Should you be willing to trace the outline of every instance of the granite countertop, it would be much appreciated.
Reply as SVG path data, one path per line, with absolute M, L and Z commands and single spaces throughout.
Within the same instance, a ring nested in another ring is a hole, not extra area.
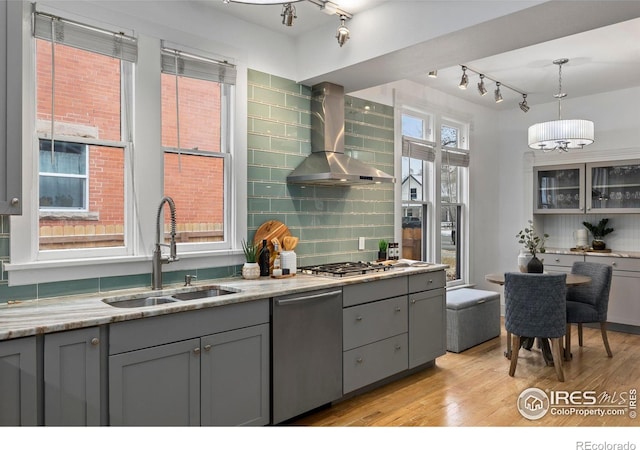
M 318 289 L 344 286 L 350 284 L 368 282 L 381 279 L 442 270 L 449 266 L 441 264 L 429 264 L 409 267 L 396 267 L 387 271 L 342 278 L 331 278 L 301 274 L 284 279 L 262 278 L 255 280 L 247 280 L 240 278 L 229 278 L 197 282 L 190 287 L 178 285 L 167 286 L 165 289 L 152 291 L 148 288 L 137 288 L 104 293 L 88 294 L 33 300 L 0 305 L 0 341 L 14 338 L 74 329 L 168 314 L 245 302 Z M 122 308 L 111 306 L 102 301 L 104 298 L 114 299 L 118 297 L 142 296 L 146 293 L 156 296 L 169 296 L 177 293 L 200 290 L 205 286 L 215 286 L 234 292 L 223 296 L 174 302 L 160 305 L 131 308 Z
M 568 249 L 556 248 L 547 248 L 545 253 L 552 254 L 564 254 L 577 255 L 600 256 L 610 257 L 627 258 L 640 258 L 640 252 L 626 251 L 613 250 L 612 248 L 610 252 L 592 251 L 587 250 L 585 251 Z

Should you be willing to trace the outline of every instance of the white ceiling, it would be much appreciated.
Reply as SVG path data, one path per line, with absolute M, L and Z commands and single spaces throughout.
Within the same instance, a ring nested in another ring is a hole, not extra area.
M 416 53 L 409 51 L 386 56 L 378 61 L 368 61 L 364 66 L 369 73 L 385 74 L 384 79 L 388 81 L 407 79 L 426 85 L 472 102 L 496 109 L 508 109 L 523 98 L 519 94 L 503 87 L 502 92 L 505 101 L 497 105 L 493 99 L 494 82 L 484 80 L 489 93 L 482 98 L 475 87 L 479 79 L 476 74 L 468 72 L 470 80 L 468 90 L 462 90 L 457 87 L 462 73 L 460 63 L 526 95 L 529 106 L 554 101 L 553 94 L 558 91 L 558 67 L 551 62 L 560 58 L 569 58 L 569 62 L 563 66 L 563 90 L 570 98 L 632 87 L 640 85 L 640 17 L 514 50 L 469 61 L 461 61 L 441 67 L 431 67 L 426 57 L 421 67 L 416 66 Z M 212 8 L 223 11 L 246 21 L 289 36 L 294 39 L 311 30 L 334 23 L 337 29 L 339 22 L 337 16 L 324 15 L 318 6 L 306 1 L 294 2 L 298 16 L 292 27 L 283 26 L 280 14 L 282 10 L 282 5 L 250 5 L 235 3 L 224 4 L 221 0 L 210 0 L 205 3 Z M 387 0 L 335 0 L 341 8 L 355 15 L 365 10 L 377 7 Z M 348 89 L 348 79 L 358 72 L 358 67 L 350 67 L 341 74 Z M 438 79 L 426 77 L 427 71 L 438 69 Z M 394 67 L 411 67 L 411 71 L 394 71 Z M 567 16 L 566 21 L 581 20 Z M 540 22 L 540 30 L 544 30 L 545 22 Z M 596 23 L 597 19 L 589 18 L 589 23 Z M 405 64 L 403 58 L 414 58 Z M 608 2 L 593 2 L 601 5 Z

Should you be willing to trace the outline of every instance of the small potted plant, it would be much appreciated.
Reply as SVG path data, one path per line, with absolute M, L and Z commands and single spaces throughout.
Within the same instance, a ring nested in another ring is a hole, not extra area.
M 588 222 L 583 222 L 583 224 L 587 229 L 593 236 L 592 246 L 593 250 L 606 250 L 606 244 L 604 240 L 604 236 L 614 231 L 614 229 L 607 227 L 608 218 L 602 218 L 596 226 Z
M 248 242 L 242 239 L 242 245 L 246 261 L 242 268 L 242 276 L 246 279 L 258 279 L 260 276 L 260 268 L 257 262 L 257 258 L 259 253 L 259 246 L 252 242 Z
M 525 264 L 521 259 L 521 257 L 527 258 L 527 255 L 520 255 L 519 260 L 519 264 L 521 272 L 536 273 L 543 273 L 543 260 L 537 259 L 537 253 L 546 253 L 545 245 L 546 239 L 550 236 L 546 233 L 541 236 L 538 235 L 536 231 L 532 220 L 528 220 L 529 226 L 518 232 L 516 236 L 520 244 L 523 244 L 527 252 L 531 255 L 531 259 Z
M 378 261 L 382 261 L 387 260 L 387 253 L 388 243 L 386 240 L 382 239 L 378 242 L 379 249 L 378 254 Z

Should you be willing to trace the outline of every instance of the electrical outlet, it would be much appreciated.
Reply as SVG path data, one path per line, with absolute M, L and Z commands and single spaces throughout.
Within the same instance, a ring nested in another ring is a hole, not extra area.
M 365 250 L 365 237 L 359 237 L 358 250 Z

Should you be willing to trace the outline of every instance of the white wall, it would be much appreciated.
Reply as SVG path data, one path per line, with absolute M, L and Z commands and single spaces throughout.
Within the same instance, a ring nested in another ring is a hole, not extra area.
M 527 146 L 527 131 L 529 126 L 537 122 L 557 119 L 557 101 L 532 107 L 528 114 L 521 114 L 518 110 L 501 112 L 499 116 L 499 196 L 499 216 L 497 233 L 500 237 L 498 259 L 486 271 L 499 272 L 514 269 L 519 247 L 515 235 L 532 216 L 532 178 L 525 177 L 526 159 L 531 160 L 530 164 L 554 162 L 558 164 L 576 162 L 605 161 L 613 157 L 619 159 L 640 158 L 640 87 L 573 99 L 569 98 L 563 100 L 563 118 L 581 118 L 595 121 L 595 142 L 582 150 L 573 150 L 566 154 L 533 152 Z M 640 251 L 640 214 L 621 215 L 606 215 L 616 222 L 616 233 L 607 238 L 610 248 L 629 251 Z M 570 234 L 573 229 L 582 227 L 582 220 L 596 220 L 592 215 L 566 215 L 545 217 L 543 223 L 552 235 L 548 244 L 566 247 L 571 243 Z

